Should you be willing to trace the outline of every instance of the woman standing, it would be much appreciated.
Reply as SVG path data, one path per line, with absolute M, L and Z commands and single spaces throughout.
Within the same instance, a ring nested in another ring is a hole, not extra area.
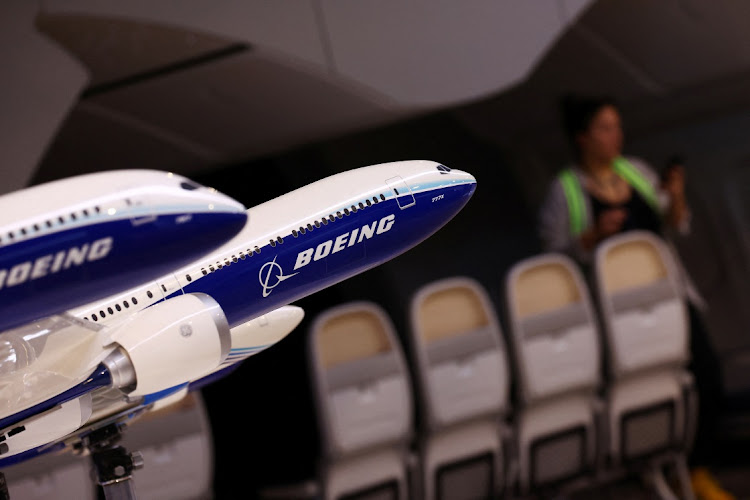
M 667 181 L 662 184 L 656 172 L 642 160 L 622 155 L 623 133 L 619 109 L 612 98 L 587 98 L 568 96 L 563 99 L 563 121 L 566 133 L 574 153 L 574 163 L 560 173 L 551 186 L 540 213 L 539 234 L 545 251 L 559 251 L 567 253 L 581 262 L 588 263 L 594 248 L 600 241 L 616 233 L 633 229 L 651 230 L 661 236 L 670 231 L 689 232 L 689 213 L 685 199 L 684 182 L 684 171 L 681 167 L 673 169 Z

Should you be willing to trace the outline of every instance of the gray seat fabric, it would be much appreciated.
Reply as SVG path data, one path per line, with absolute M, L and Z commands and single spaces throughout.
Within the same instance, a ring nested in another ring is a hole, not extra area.
M 595 251 L 593 283 L 598 299 L 608 356 L 607 402 L 609 418 L 609 459 L 614 466 L 627 468 L 636 464 L 651 477 L 662 478 L 662 463 L 670 464 L 680 470 L 685 470 L 685 457 L 690 445 L 695 424 L 695 392 L 692 377 L 686 369 L 689 358 L 689 330 L 686 305 L 679 286 L 675 262 L 665 242 L 651 232 L 632 231 L 614 236 L 604 241 Z M 681 475 L 682 489 L 690 496 L 689 479 Z
M 517 443 L 519 454 L 518 492 L 523 495 L 569 487 L 574 479 L 592 477 L 599 465 L 598 454 L 602 402 L 597 393 L 601 386 L 600 345 L 595 310 L 581 272 L 572 260 L 562 254 L 548 253 L 518 261 L 509 271 L 505 281 L 505 304 L 509 320 L 511 342 L 518 372 L 519 398 L 517 410 Z
M 415 292 L 411 300 L 409 337 L 412 366 L 416 370 L 422 417 L 418 445 L 421 468 L 420 498 L 454 500 L 496 497 L 504 488 L 507 451 L 502 441 L 508 429 L 504 424 L 504 418 L 509 409 L 509 386 L 507 358 L 496 314 L 486 292 L 478 282 L 468 277 L 454 276 L 428 283 Z
M 371 302 L 349 302 L 320 312 L 311 326 L 308 351 L 323 452 L 319 462 L 319 485 L 323 499 L 408 498 L 409 447 L 412 435 L 412 397 L 409 378 L 403 354 L 390 319 L 381 307 Z

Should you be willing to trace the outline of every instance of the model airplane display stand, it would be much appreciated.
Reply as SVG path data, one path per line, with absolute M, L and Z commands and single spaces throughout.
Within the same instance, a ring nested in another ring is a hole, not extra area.
M 94 431 L 84 439 L 84 446 L 90 451 L 97 482 L 102 487 L 106 500 L 128 500 L 136 498 L 133 480 L 133 472 L 143 467 L 143 460 L 140 452 L 129 452 L 122 446 L 118 444 L 122 437 L 122 425 L 114 423 Z

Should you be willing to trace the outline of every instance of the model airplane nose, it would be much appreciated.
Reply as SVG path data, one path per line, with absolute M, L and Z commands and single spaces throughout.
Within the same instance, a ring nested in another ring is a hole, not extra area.
M 211 195 L 209 203 L 209 209 L 213 211 L 223 211 L 231 213 L 244 213 L 247 209 L 243 204 L 231 197 L 220 192 L 213 188 L 203 188 L 205 192 Z
M 454 177 L 455 177 L 462 182 L 473 184 L 476 184 L 476 180 L 474 176 L 464 171 L 452 169 L 450 173 Z

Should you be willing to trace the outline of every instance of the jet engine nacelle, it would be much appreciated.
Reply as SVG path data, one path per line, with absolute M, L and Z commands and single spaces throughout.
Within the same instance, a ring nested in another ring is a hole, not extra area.
M 111 335 L 111 340 L 121 346 L 104 361 L 110 371 L 113 384 L 133 396 L 141 396 L 158 392 L 187 383 L 214 369 L 226 359 L 231 347 L 230 329 L 220 305 L 207 294 L 196 293 L 179 296 L 152 306 L 135 315 L 125 323 L 118 325 Z

